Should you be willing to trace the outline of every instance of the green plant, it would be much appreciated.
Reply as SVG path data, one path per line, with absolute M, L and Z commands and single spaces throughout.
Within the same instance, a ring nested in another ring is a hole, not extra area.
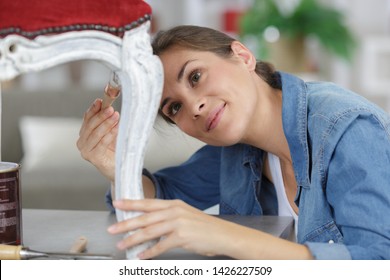
M 266 59 L 268 53 L 266 41 L 263 35 L 265 30 L 271 26 L 277 28 L 281 36 L 289 39 L 300 38 L 305 38 L 309 36 L 315 36 L 323 47 L 331 53 L 347 60 L 351 59 L 356 44 L 353 35 L 344 23 L 344 17 L 342 13 L 332 8 L 322 5 L 316 0 L 302 0 L 291 13 L 285 14 L 280 11 L 274 0 L 255 0 L 253 6 L 241 17 L 240 24 L 240 36 L 252 35 L 256 36 L 259 44 L 259 58 Z

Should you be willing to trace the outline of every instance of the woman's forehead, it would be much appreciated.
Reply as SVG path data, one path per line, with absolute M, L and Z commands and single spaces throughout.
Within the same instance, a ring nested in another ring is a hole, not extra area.
M 211 62 L 215 59 L 222 59 L 215 54 L 209 51 L 202 51 L 190 49 L 180 48 L 175 49 L 177 50 L 171 49 L 173 50 L 168 50 L 160 55 L 160 58 L 163 64 L 165 71 L 171 71 L 175 69 L 179 71 L 178 69 L 182 68 L 185 63 L 192 62 L 204 63 L 206 64 Z
M 175 46 L 168 49 L 161 54 L 159 55 L 162 60 L 173 60 L 181 58 L 184 58 L 189 56 L 193 56 L 200 53 L 201 52 L 197 51 L 183 47 Z
M 165 75 L 168 76 L 174 75 L 176 77 L 181 73 L 183 72 L 183 67 L 185 68 L 186 65 L 193 61 L 200 60 L 202 60 L 202 56 L 190 50 L 179 50 L 177 51 L 171 51 L 164 53 L 160 56 L 163 66 Z
M 195 55 L 200 56 L 206 56 L 204 55 L 213 56 L 217 56 L 217 54 L 210 50 L 203 50 L 184 46 L 176 45 L 170 47 L 158 55 L 161 57 L 166 56 L 170 56 L 174 55 L 175 56 L 179 55 L 186 56 L 184 55 L 192 56 L 190 55 L 195 56 Z

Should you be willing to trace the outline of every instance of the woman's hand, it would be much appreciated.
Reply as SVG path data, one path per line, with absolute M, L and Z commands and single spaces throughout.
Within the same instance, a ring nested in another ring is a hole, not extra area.
M 179 200 L 169 200 L 146 199 L 142 200 L 122 200 L 114 201 L 113 206 L 124 211 L 141 211 L 145 213 L 137 217 L 117 223 L 110 227 L 108 231 L 113 234 L 125 233 L 129 231 L 135 231 L 134 233 L 121 241 L 117 245 L 119 249 L 125 249 L 144 242 L 162 237 L 155 245 L 139 255 L 140 259 L 148 259 L 156 256 L 173 248 L 179 247 L 203 255 L 212 256 L 225 254 L 224 247 L 231 242 L 227 240 L 226 229 L 230 223 L 206 214 L 205 213 L 190 206 Z
M 145 213 L 137 217 L 117 223 L 107 229 L 112 234 L 126 233 L 130 231 L 135 232 L 119 242 L 116 247 L 123 250 L 147 241 L 163 237 L 154 245 L 137 256 L 141 259 L 149 259 L 174 248 L 182 248 L 198 254 L 208 256 L 223 255 L 238 259 L 312 259 L 311 253 L 306 246 L 291 242 L 254 229 L 249 228 L 211 216 L 190 206 L 179 200 L 143 199 L 145 200 L 122 200 L 114 201 L 113 206 L 124 211 L 140 211 Z
M 227 240 L 225 232 L 227 222 L 204 213 L 190 206 L 179 200 L 169 200 L 146 199 L 142 200 L 122 200 L 114 201 L 113 206 L 124 211 L 140 211 L 145 213 L 137 217 L 120 222 L 110 227 L 108 231 L 113 234 L 125 233 L 129 231 L 135 231 L 134 233 L 118 243 L 118 249 L 125 249 L 144 242 L 162 237 L 155 245 L 142 253 L 139 257 L 142 259 L 148 259 L 156 256 L 171 249 L 179 247 L 203 255 L 212 256 L 225 254 L 223 247 L 225 247 Z
M 115 147 L 118 131 L 119 113 L 114 110 L 111 106 L 101 111 L 102 99 L 96 99 L 84 115 L 83 123 L 80 130 L 77 146 L 83 158 L 89 161 L 105 176 L 111 181 L 114 181 L 115 175 Z

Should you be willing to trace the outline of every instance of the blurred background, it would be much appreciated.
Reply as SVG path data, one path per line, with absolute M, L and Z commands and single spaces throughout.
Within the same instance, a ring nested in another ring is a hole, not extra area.
M 258 58 L 267 60 L 274 63 L 278 69 L 298 74 L 307 80 L 329 80 L 351 89 L 373 100 L 390 112 L 390 0 L 253 0 L 148 0 L 154 10 L 154 30 L 165 29 L 178 24 L 193 24 L 211 27 L 227 32 L 242 40 L 258 54 Z
M 281 70 L 296 73 L 308 80 L 330 80 L 368 97 L 386 109 L 390 109 L 388 97 L 390 82 L 390 0 L 218 0 L 146 0 L 153 8 L 153 21 L 152 32 L 181 24 L 192 24 L 210 27 L 227 32 L 244 42 L 262 59 L 272 62 Z M 19 87 L 28 91 L 65 89 L 76 86 L 88 90 L 101 90 L 107 81 L 108 68 L 96 62 L 85 61 L 65 65 L 39 73 L 25 75 L 3 85 L 3 91 L 12 86 Z
M 259 58 L 273 63 L 277 69 L 295 74 L 308 81 L 315 80 L 331 81 L 365 96 L 390 113 L 390 0 L 196 0 L 147 0 L 153 10 L 151 33 L 180 24 L 190 24 L 211 27 L 225 32 L 244 42 Z M 2 161 L 22 162 L 22 182 L 24 194 L 24 206 L 32 208 L 104 209 L 104 194 L 109 184 L 90 164 L 81 159 L 75 144 L 84 112 L 97 97 L 102 97 L 103 89 L 109 78 L 109 69 L 101 63 L 90 61 L 80 61 L 59 66 L 39 73 L 30 73 L 2 84 L 3 111 L 2 116 Z M 181 162 L 203 143 L 193 143 L 177 131 L 167 132 L 163 124 L 156 124 L 157 139 L 151 140 L 152 146 L 146 156 L 146 166 L 153 171 L 164 166 Z M 164 141 L 164 137 L 182 140 L 185 144 Z M 158 160 L 156 156 L 165 152 L 165 160 Z M 181 145 L 181 154 L 177 154 L 177 145 Z M 115 103 L 119 111 L 120 100 Z

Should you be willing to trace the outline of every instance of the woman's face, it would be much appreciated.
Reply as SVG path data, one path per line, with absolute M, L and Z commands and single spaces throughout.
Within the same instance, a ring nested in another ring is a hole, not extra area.
M 232 58 L 223 58 L 213 53 L 197 51 L 176 47 L 171 48 L 160 55 L 164 70 L 164 87 L 160 107 L 163 114 L 167 116 L 185 133 L 209 144 L 222 146 L 235 144 L 244 140 L 247 135 L 255 109 L 259 101 L 259 95 L 256 90 L 259 78 L 254 71 L 256 62 L 252 54 L 240 43 L 234 42 L 232 46 L 233 54 Z

